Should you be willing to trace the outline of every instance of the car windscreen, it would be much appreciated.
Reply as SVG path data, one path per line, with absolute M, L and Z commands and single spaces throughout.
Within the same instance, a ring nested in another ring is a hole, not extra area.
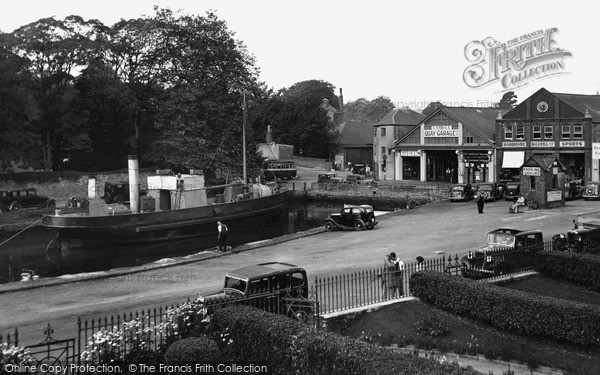
M 226 276 L 225 281 L 225 288 L 235 289 L 238 290 L 243 293 L 246 291 L 246 284 L 247 284 L 245 280 L 240 279 L 228 276 Z
M 511 235 L 494 233 L 489 233 L 487 237 L 487 241 L 488 245 L 496 245 L 500 246 L 513 247 L 515 243 L 515 237 Z

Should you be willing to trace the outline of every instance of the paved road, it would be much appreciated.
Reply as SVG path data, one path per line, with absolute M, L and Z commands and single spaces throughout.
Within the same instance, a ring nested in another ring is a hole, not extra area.
M 600 210 L 600 202 L 581 201 L 567 202 L 567 207 L 548 210 L 529 211 L 518 215 L 508 213 L 509 202 L 501 201 L 486 204 L 484 214 L 478 215 L 475 203 L 438 202 L 412 210 L 395 212 L 379 217 L 380 224 L 372 231 L 322 232 L 290 241 L 262 247 L 183 265 L 89 281 L 84 281 L 0 294 L 0 333 L 6 333 L 19 326 L 23 343 L 30 344 L 38 342 L 47 323 L 52 323 L 57 338 L 75 337 L 76 317 L 89 318 L 128 312 L 137 309 L 181 302 L 219 289 L 225 272 L 248 264 L 272 261 L 286 262 L 301 265 L 307 269 L 310 277 L 347 273 L 381 266 L 384 255 L 394 250 L 405 262 L 412 262 L 418 254 L 428 258 L 439 257 L 435 252 L 444 251 L 451 254 L 461 253 L 483 246 L 486 232 L 499 227 L 511 227 L 523 229 L 541 229 L 547 241 L 552 235 L 569 229 L 576 215 Z

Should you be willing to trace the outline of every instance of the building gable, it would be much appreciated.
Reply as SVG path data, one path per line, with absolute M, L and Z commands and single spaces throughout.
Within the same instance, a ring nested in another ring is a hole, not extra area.
M 504 115 L 503 119 L 509 120 L 514 119 L 551 119 L 582 118 L 586 114 L 579 111 L 556 95 L 542 88 Z

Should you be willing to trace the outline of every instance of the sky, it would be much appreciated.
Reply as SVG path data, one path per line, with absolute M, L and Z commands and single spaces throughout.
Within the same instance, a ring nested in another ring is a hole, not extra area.
M 316 79 L 332 83 L 338 95 L 342 88 L 344 102 L 387 96 L 396 106 L 422 110 L 430 101 L 441 101 L 450 105 L 484 107 L 498 101 L 506 90 L 514 90 L 520 102 L 543 87 L 552 92 L 595 94 L 600 91 L 600 48 L 596 45 L 599 34 L 595 25 L 598 21 L 600 3 L 577 1 L 510 1 L 494 2 L 472 1 L 423 1 L 410 3 L 376 0 L 353 2 L 335 0 L 305 1 L 261 0 L 164 0 L 42 1 L 10 2 L 0 14 L 0 31 L 8 32 L 41 18 L 53 16 L 58 19 L 74 14 L 87 19 L 97 19 L 107 25 L 112 25 L 121 19 L 129 19 L 154 14 L 153 5 L 187 14 L 204 15 L 207 10 L 214 10 L 219 18 L 226 21 L 229 28 L 254 56 L 261 73 L 259 79 L 275 90 L 291 86 L 297 82 Z M 499 78 L 485 84 L 491 55 L 484 52 L 484 62 L 470 61 L 464 56 L 468 44 L 491 38 L 506 49 L 525 53 L 521 42 L 547 41 L 560 56 L 550 54 L 538 60 L 520 62 L 519 69 L 509 62 Z M 485 76 L 476 84 L 466 85 L 465 72 L 473 64 Z M 544 39 L 546 30 L 557 29 Z

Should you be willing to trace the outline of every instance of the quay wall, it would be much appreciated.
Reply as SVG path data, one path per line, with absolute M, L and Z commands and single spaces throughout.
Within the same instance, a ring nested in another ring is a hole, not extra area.
M 388 210 L 392 211 L 413 208 L 417 206 L 449 198 L 451 186 L 431 184 L 422 185 L 410 184 L 380 184 L 373 186 L 358 184 L 347 184 L 313 183 L 309 185 L 304 183 L 290 182 L 287 189 L 293 192 L 295 198 L 310 202 L 314 201 L 319 202 L 357 204 L 368 204 L 379 210 Z

